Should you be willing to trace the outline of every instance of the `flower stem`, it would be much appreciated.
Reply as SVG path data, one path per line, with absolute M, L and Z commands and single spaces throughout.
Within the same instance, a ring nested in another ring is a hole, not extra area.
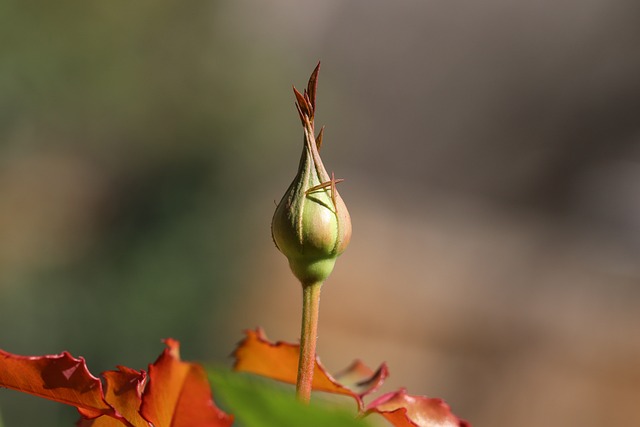
M 296 394 L 298 399 L 307 404 L 310 400 L 313 377 L 315 367 L 317 332 L 319 309 L 320 293 L 322 282 L 303 285 L 303 303 L 300 350 L 296 388 Z

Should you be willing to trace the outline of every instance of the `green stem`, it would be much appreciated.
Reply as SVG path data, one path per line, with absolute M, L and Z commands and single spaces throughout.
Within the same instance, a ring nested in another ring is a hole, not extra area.
M 315 367 L 317 332 L 319 309 L 320 293 L 322 282 L 307 285 L 303 285 L 303 303 L 302 320 L 299 361 L 296 388 L 296 394 L 299 400 L 306 403 L 310 400 L 314 370 Z

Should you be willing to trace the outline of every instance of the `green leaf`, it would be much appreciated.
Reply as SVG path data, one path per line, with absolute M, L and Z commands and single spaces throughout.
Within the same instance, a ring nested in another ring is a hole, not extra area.
M 215 392 L 216 398 L 225 408 L 234 415 L 237 422 L 244 427 L 325 427 L 329 426 L 352 427 L 370 427 L 369 423 L 361 419 L 356 419 L 355 414 L 339 404 L 332 405 L 313 402 L 308 406 L 297 401 L 292 390 L 284 388 L 255 376 L 227 371 L 222 369 L 209 369 L 209 379 Z

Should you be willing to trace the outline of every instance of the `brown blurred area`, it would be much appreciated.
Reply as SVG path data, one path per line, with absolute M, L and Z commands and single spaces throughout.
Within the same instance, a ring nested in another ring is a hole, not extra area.
M 346 181 L 338 187 L 352 214 L 353 240 L 323 291 L 318 354 L 329 369 L 336 372 L 358 357 L 372 366 L 387 360 L 391 373 L 385 391 L 405 385 L 411 393 L 442 397 L 475 426 L 607 426 L 640 424 L 640 78 L 640 5 L 630 0 L 542 2 L 361 1 L 291 2 L 162 0 L 130 4 L 8 1 L 0 10 L 0 348 L 20 354 L 56 353 L 66 349 L 86 357 L 93 373 L 121 364 L 143 369 L 161 351 L 160 339 L 169 335 L 181 340 L 184 358 L 225 361 L 244 329 L 262 325 L 271 339 L 296 341 L 299 328 L 300 290 L 268 234 L 274 207 L 295 174 L 302 138 L 289 85 L 303 86 L 317 60 L 321 59 L 317 122 L 327 125 L 323 148 L 324 165 Z M 73 411 L 5 391 L 0 394 L 0 412 L 6 426 L 71 425 Z

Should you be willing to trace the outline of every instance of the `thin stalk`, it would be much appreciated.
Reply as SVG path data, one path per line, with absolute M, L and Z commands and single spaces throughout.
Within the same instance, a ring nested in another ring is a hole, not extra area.
M 299 361 L 296 388 L 296 394 L 298 399 L 305 403 L 309 403 L 311 394 L 313 377 L 315 367 L 317 332 L 319 309 L 320 293 L 322 282 L 318 282 L 310 285 L 303 285 L 303 303 Z

